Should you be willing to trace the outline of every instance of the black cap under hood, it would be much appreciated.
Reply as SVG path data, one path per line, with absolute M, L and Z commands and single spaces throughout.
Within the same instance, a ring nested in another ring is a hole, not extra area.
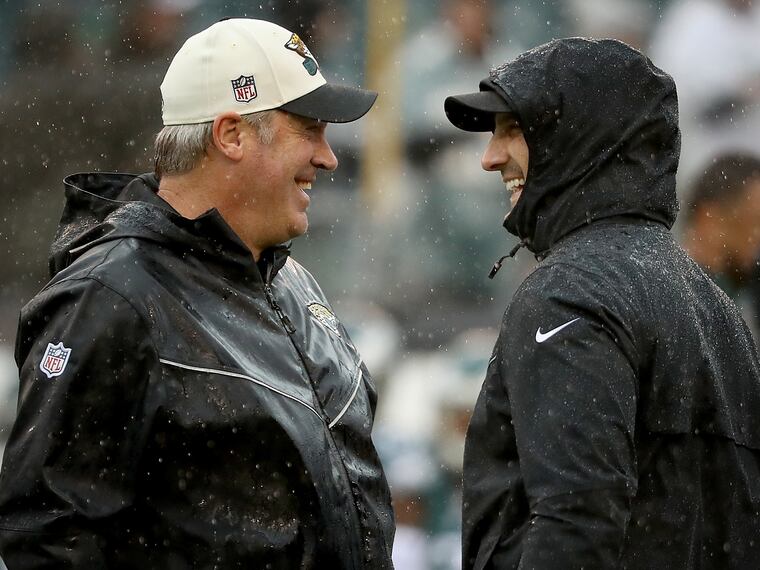
M 593 221 L 618 216 L 635 216 L 673 226 L 678 210 L 675 183 L 680 147 L 676 88 L 673 80 L 638 51 L 619 41 L 569 38 L 553 41 L 538 47 L 493 70 L 480 89 L 492 88 L 503 96 L 521 123 L 529 150 L 529 168 L 521 198 L 503 223 L 507 230 L 524 240 L 531 251 L 540 255 L 570 232 Z

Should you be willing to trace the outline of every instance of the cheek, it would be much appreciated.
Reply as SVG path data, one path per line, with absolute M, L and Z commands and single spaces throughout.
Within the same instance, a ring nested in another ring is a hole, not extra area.
M 523 171 L 523 174 L 527 176 L 528 168 L 528 149 L 523 138 L 522 140 L 518 139 L 513 145 L 512 155 L 514 156 L 516 161 L 519 165 Z

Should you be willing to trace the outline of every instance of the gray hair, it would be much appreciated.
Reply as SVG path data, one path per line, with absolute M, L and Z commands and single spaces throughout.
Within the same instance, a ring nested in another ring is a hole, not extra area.
M 154 161 L 156 174 L 159 178 L 164 175 L 181 174 L 192 170 L 198 163 L 213 140 L 212 129 L 213 121 L 197 124 L 175 125 L 163 127 L 156 137 Z M 244 121 L 254 128 L 260 141 L 264 144 L 270 144 L 275 136 L 272 121 L 276 110 L 268 110 L 240 116 Z

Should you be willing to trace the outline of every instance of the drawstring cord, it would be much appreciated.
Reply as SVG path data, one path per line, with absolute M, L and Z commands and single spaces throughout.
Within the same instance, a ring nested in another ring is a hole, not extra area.
M 494 277 L 501 268 L 503 263 L 506 259 L 514 257 L 519 250 L 520 249 L 528 245 L 528 239 L 520 241 L 507 255 L 502 256 L 497 262 L 495 262 L 489 273 L 488 278 L 493 279 Z

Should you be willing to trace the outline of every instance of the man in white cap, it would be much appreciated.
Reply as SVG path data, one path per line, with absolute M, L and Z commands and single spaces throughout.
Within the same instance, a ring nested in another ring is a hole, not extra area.
M 338 163 L 325 137 L 325 123 L 354 121 L 371 109 L 376 93 L 325 83 L 316 60 L 297 35 L 269 22 L 230 18 L 190 38 L 176 54 L 162 85 L 164 127 L 156 139 L 156 174 L 76 174 L 65 179 L 67 202 L 50 260 L 52 280 L 22 311 L 16 350 L 21 379 L 19 407 L 0 475 L 0 551 L 8 568 L 390 568 L 394 524 L 388 487 L 370 437 L 377 395 L 368 371 L 313 277 L 288 256 L 287 241 L 306 232 L 310 188 L 319 169 L 334 170 Z

